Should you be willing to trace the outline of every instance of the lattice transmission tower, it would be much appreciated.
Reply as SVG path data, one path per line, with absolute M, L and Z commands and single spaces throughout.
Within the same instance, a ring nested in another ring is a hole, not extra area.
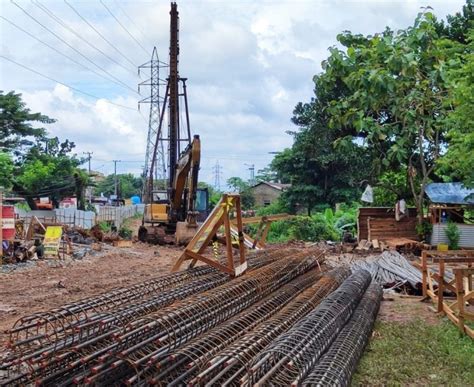
M 149 115 L 149 120 L 143 177 L 144 181 L 143 188 L 143 199 L 145 203 L 151 203 L 151 191 L 156 188 L 159 183 L 164 181 L 167 177 L 166 164 L 166 157 L 164 149 L 163 133 L 159 133 L 161 130 L 160 119 L 163 120 L 164 99 L 160 94 L 160 88 L 168 82 L 160 77 L 160 71 L 169 65 L 159 60 L 156 47 L 154 47 L 150 61 L 147 62 L 138 67 L 138 72 L 145 69 L 149 69 L 150 73 L 150 78 L 138 84 L 139 93 L 142 86 L 150 86 L 150 94 L 139 102 L 139 108 L 141 104 L 150 104 Z

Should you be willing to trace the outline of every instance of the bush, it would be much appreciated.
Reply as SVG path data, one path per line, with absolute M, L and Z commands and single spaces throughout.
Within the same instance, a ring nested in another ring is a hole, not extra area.
M 119 229 L 119 236 L 122 238 L 127 239 L 131 239 L 132 237 L 132 230 L 128 227 L 124 225 Z
M 99 229 L 104 233 L 110 232 L 112 229 L 111 224 L 106 221 L 102 221 L 98 223 Z
M 446 237 L 448 238 L 449 244 L 449 249 L 452 250 L 459 250 L 460 233 L 459 229 L 456 223 L 449 221 L 447 226 L 445 230 Z
M 278 214 L 285 213 L 289 212 L 288 209 L 282 201 L 278 200 L 274 201 L 274 202 L 267 206 L 258 208 L 256 212 L 256 216 L 262 216 Z
M 317 241 L 328 240 L 336 241 L 340 240 L 344 231 L 355 231 L 358 206 L 341 205 L 341 208 L 335 212 L 326 205 L 319 205 L 322 211 L 318 212 L 311 216 L 297 216 L 292 219 L 272 222 L 267 238 L 268 243 L 282 243 L 291 240 L 299 240 L 315 242 Z M 257 216 L 261 216 L 282 213 L 287 211 L 284 204 L 280 201 L 276 201 L 270 205 L 257 210 Z M 258 226 L 253 224 L 250 228 L 250 234 L 254 237 Z
M 329 222 L 323 214 L 318 213 L 311 217 L 305 216 L 298 216 L 290 220 L 289 233 L 291 239 L 294 239 L 314 242 L 324 240 L 331 240 L 335 241 L 340 239 L 340 234 L 333 225 Z

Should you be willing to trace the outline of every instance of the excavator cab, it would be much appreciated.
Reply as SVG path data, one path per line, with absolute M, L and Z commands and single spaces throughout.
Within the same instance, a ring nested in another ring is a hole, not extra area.
M 166 223 L 168 220 L 168 211 L 169 203 L 168 194 L 166 190 L 152 191 L 152 203 L 145 206 L 145 214 L 144 218 L 147 223 Z
M 209 203 L 209 192 L 207 188 L 197 188 L 196 195 L 196 202 L 195 209 L 197 213 L 198 211 L 197 218 L 197 222 L 204 222 L 208 216 L 210 212 Z

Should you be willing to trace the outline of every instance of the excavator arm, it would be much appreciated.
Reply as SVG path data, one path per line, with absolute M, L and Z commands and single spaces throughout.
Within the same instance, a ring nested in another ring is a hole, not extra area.
M 171 194 L 171 211 L 170 215 L 171 221 L 175 221 L 184 220 L 180 213 L 184 215 L 189 224 L 196 224 L 196 216 L 195 208 L 199 169 L 200 165 L 201 146 L 199 136 L 195 135 L 192 142 L 183 153 L 177 163 L 176 171 Z M 187 187 L 187 192 L 184 196 L 184 194 Z

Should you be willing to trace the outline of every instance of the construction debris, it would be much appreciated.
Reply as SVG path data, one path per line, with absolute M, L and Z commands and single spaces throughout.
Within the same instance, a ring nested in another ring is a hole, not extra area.
M 396 251 L 389 250 L 391 251 L 384 251 L 381 255 L 368 257 L 361 259 L 355 260 L 350 264 L 353 271 L 364 269 L 368 271 L 372 276 L 373 280 L 386 288 L 389 287 L 400 287 L 404 285 L 409 285 L 412 289 L 417 290 L 421 289 L 422 280 L 420 271 L 413 266 L 405 257 Z

